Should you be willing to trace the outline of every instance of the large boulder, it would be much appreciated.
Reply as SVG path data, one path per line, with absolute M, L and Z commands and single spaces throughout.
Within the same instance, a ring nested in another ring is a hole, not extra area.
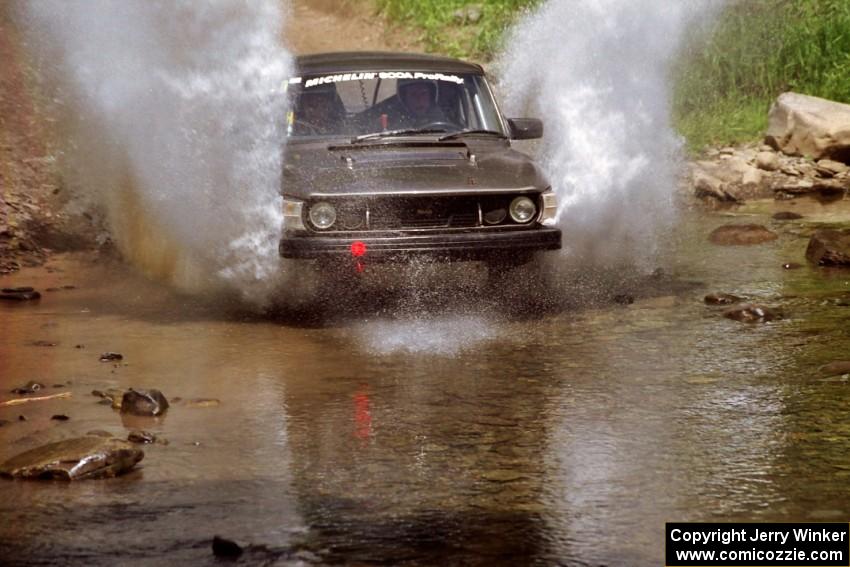
M 850 229 L 844 229 L 840 230 L 832 229 L 822 229 L 814 233 L 809 242 L 806 252 L 806 258 L 811 262 L 818 265 L 850 267 Z
M 828 158 L 850 164 L 850 105 L 840 103 L 816 97 L 789 92 L 780 95 L 770 109 L 765 142 L 790 155 L 809 156 L 815 159 Z

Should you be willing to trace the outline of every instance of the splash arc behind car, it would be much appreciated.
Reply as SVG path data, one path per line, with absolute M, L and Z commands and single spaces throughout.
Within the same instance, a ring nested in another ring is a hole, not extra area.
M 296 58 L 296 74 L 286 86 L 290 109 L 286 118 L 287 140 L 283 176 L 284 231 L 279 248 L 282 258 L 320 261 L 326 263 L 405 261 L 421 257 L 452 261 L 485 261 L 492 265 L 527 262 L 537 252 L 561 248 L 561 232 L 554 224 L 557 207 L 555 195 L 531 158 L 511 148 L 511 140 L 542 137 L 542 122 L 534 119 L 505 119 L 500 113 L 481 66 L 445 57 L 396 53 L 350 52 L 307 55 Z

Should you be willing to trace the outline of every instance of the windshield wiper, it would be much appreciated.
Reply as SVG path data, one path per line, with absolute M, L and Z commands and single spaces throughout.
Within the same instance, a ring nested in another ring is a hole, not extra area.
M 386 137 L 392 137 L 415 134 L 424 134 L 444 132 L 447 131 L 443 128 L 408 128 L 406 129 L 402 129 L 378 132 L 362 135 L 352 138 L 350 142 L 354 144 L 364 141 L 374 139 L 378 139 Z
M 445 135 L 440 137 L 437 141 L 442 141 L 454 139 L 468 135 L 489 135 L 501 138 L 506 138 L 506 136 L 500 132 L 492 130 L 480 129 L 470 129 L 468 130 L 463 130 Z

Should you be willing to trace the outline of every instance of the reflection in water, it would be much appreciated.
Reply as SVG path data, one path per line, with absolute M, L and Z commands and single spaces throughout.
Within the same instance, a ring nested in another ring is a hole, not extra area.
M 711 216 L 690 222 L 679 238 L 674 286 L 657 280 L 634 291 L 634 304 L 603 303 L 517 320 L 488 315 L 491 311 L 405 312 L 392 319 L 374 313 L 307 328 L 245 315 L 216 301 L 177 296 L 112 264 L 92 265 L 77 259 L 56 260 L 50 270 L 31 270 L 3 280 L 11 285 L 33 284 L 41 289 L 76 283 L 77 289 L 46 293 L 40 304 L 0 305 L 0 396 L 31 379 L 63 385 L 72 398 L 0 410 L 0 459 L 49 441 L 101 430 L 126 438 L 128 428 L 143 427 L 169 440 L 169 445 L 149 445 L 141 469 L 120 479 L 72 484 L 3 482 L 0 504 L 0 549 L 20 564 L 67 560 L 85 565 L 112 565 L 119 558 L 212 563 L 209 542 L 215 534 L 258 545 L 247 552 L 252 562 L 455 563 L 659 564 L 664 521 L 800 520 L 847 519 L 849 448 L 847 377 L 821 375 L 817 368 L 850 352 L 849 309 L 835 300 L 850 297 L 846 280 L 817 269 L 782 270 L 782 263 L 803 259 L 805 223 L 777 226 L 779 240 L 759 247 L 721 248 L 705 243 L 706 234 L 729 218 Z M 193 408 L 176 401 L 162 420 L 127 420 L 89 394 L 93 388 L 159 387 L 169 398 L 218 397 L 219 407 Z M 725 291 L 784 309 L 784 320 L 749 326 L 725 318 L 701 301 L 707 291 Z M 117 364 L 98 362 L 100 351 L 121 351 L 125 359 Z M 55 412 L 71 416 L 67 423 L 49 420 Z M 32 345 L 37 339 L 58 344 L 53 348 Z

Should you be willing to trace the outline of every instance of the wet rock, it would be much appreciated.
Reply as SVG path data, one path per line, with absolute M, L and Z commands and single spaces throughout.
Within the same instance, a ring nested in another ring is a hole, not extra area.
M 850 229 L 823 229 L 817 231 L 810 239 L 806 251 L 806 256 L 807 260 L 817 265 L 826 266 L 850 266 Z
M 18 421 L 25 422 L 23 421 L 28 421 L 27 417 L 24 415 L 22 414 L 18 416 Z
M 783 269 L 788 270 L 794 270 L 802 268 L 802 265 L 798 263 L 790 262 L 782 265 Z
M 767 322 L 780 319 L 782 316 L 780 312 L 764 306 L 752 304 L 745 304 L 724 311 L 723 316 L 727 318 L 741 322 L 750 323 L 758 323 Z
M 122 413 L 128 413 L 133 415 L 150 416 L 155 416 L 160 415 L 168 409 L 169 405 L 168 401 L 160 391 L 155 389 L 145 390 L 135 390 L 131 389 L 123 394 L 120 409 Z
M 756 167 L 762 170 L 769 171 L 777 171 L 780 167 L 780 162 L 778 157 L 773 151 L 760 151 L 756 157 Z
M 704 302 L 709 305 L 730 305 L 742 301 L 741 297 L 726 293 L 712 293 L 704 296 Z
M 781 211 L 776 213 L 771 217 L 775 220 L 798 220 L 803 218 L 803 215 L 795 212 L 789 211 Z
M 94 396 L 102 398 L 102 403 L 105 405 L 110 405 L 117 410 L 121 407 L 122 401 L 125 391 L 119 389 L 111 388 L 104 391 L 98 390 L 94 390 L 91 392 Z
M 820 372 L 825 375 L 830 376 L 846 374 L 850 373 L 850 361 L 835 361 L 821 367 Z
M 220 400 L 212 398 L 196 398 L 187 400 L 182 404 L 186 407 L 193 408 L 202 408 L 217 407 L 221 404 Z
M 62 421 L 67 421 L 70 419 L 68 415 L 62 414 L 56 414 L 51 417 L 51 420 Z
M 82 344 L 78 344 L 73 348 L 78 349 L 83 349 L 86 347 Z
M 0 476 L 25 479 L 45 479 L 74 480 L 113 477 L 127 472 L 143 459 L 144 453 L 139 449 L 125 441 L 112 438 L 106 439 L 95 437 L 80 437 L 52 443 L 36 448 L 13 457 L 0 465 Z
M 157 437 L 152 433 L 146 431 L 140 430 L 133 430 L 128 435 L 128 441 L 139 444 L 149 444 L 153 443 L 157 441 Z
M 20 395 L 26 395 L 35 393 L 40 391 L 44 389 L 45 385 L 41 383 L 33 381 L 29 381 L 23 386 L 15 388 L 10 392 Z
M 765 142 L 789 155 L 810 156 L 816 159 L 830 157 L 844 161 L 850 150 L 850 105 L 840 103 L 816 97 L 789 92 L 780 95 L 770 109 Z
M 31 288 L 4 288 L 0 294 L 0 300 L 15 301 L 31 301 L 41 299 L 41 294 Z M 26 290 L 28 291 L 21 291 Z
M 718 245 L 754 245 L 759 244 L 777 239 L 777 235 L 763 226 L 754 224 L 732 224 L 719 227 L 710 233 L 709 237 L 709 241 Z
M 237 558 L 242 555 L 243 551 L 242 547 L 235 542 L 215 535 L 212 544 L 213 553 L 216 557 L 229 558 Z
M 123 356 L 121 353 L 111 352 L 105 352 L 100 355 L 100 361 L 103 362 L 119 361 L 123 360 Z

